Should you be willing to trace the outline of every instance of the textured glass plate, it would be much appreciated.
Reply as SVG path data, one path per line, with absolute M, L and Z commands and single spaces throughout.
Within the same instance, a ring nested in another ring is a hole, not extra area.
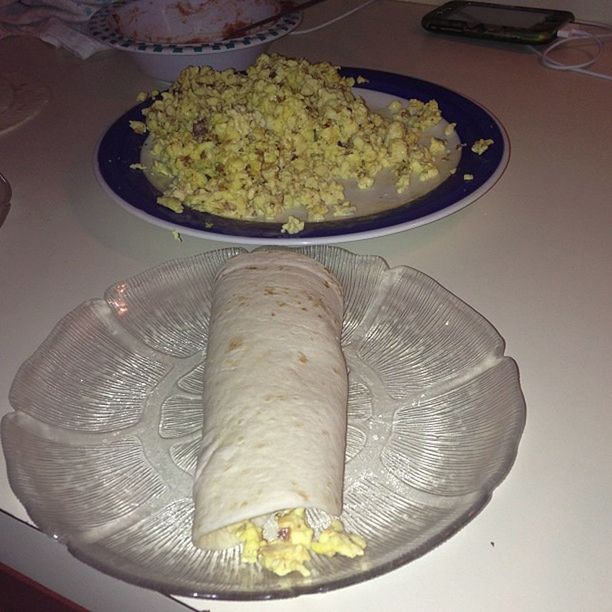
M 176 594 L 234 599 L 276 598 L 333 589 L 371 578 L 408 562 L 434 548 L 475 517 L 513 464 L 524 423 L 525 408 L 515 361 L 504 356 L 504 340 L 483 317 L 423 273 L 407 267 L 390 268 L 378 257 L 358 256 L 336 247 L 321 246 L 299 249 L 328 266 L 344 286 L 346 301 L 343 347 L 351 371 L 343 519 L 347 527 L 368 539 L 365 557 L 355 559 L 314 557 L 311 576 L 276 576 L 255 566 L 240 566 L 238 548 L 210 553 L 194 548 L 190 539 L 192 512 L 191 488 L 202 419 L 201 394 L 212 282 L 219 265 L 244 249 L 229 248 L 167 263 L 109 287 L 103 299 L 88 300 L 64 317 L 34 354 L 21 366 L 9 394 L 14 411 L 2 419 L 2 440 L 11 486 L 39 528 L 66 544 L 75 556 L 103 571 L 133 583 Z
M 193 236 L 241 244 L 283 244 L 292 246 L 337 243 L 393 234 L 441 219 L 465 207 L 486 193 L 499 179 L 506 167 L 510 148 L 504 128 L 488 111 L 475 102 L 453 91 L 433 83 L 402 75 L 358 68 L 341 68 L 341 74 L 355 78 L 362 76 L 368 80 L 354 90 L 368 101 L 377 93 L 400 99 L 437 100 L 445 120 L 456 125 L 457 134 L 463 147 L 456 171 L 439 185 L 420 197 L 399 203 L 396 207 L 380 211 L 372 201 L 372 213 L 307 224 L 300 233 L 292 235 L 282 233 L 280 223 L 235 220 L 188 209 L 179 214 L 158 204 L 156 200 L 160 193 L 147 179 L 144 173 L 129 166 L 141 161 L 141 152 L 146 136 L 134 133 L 130 126 L 130 120 L 142 120 L 141 111 L 150 101 L 135 106 L 118 119 L 103 135 L 95 154 L 95 172 L 102 187 L 126 210 L 150 223 Z M 478 139 L 490 139 L 495 142 L 480 156 L 471 151 L 471 145 Z M 465 181 L 464 175 L 472 175 L 472 180 Z M 372 200 L 379 196 L 373 189 Z

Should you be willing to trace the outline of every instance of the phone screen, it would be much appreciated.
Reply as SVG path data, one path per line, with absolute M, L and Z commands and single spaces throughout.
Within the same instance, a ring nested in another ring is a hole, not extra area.
M 519 28 L 524 28 L 528 29 L 546 20 L 546 15 L 540 13 L 536 13 L 514 10 L 502 7 L 498 8 L 494 8 L 483 6 L 468 5 L 454 10 L 444 15 L 448 20 L 457 19 L 475 25 L 482 23 L 488 25 L 500 25 Z

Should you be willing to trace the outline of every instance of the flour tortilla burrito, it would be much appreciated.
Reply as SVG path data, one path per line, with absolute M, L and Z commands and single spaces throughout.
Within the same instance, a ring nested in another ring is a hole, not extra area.
M 340 343 L 343 313 L 342 293 L 338 282 L 323 266 L 306 256 L 289 251 L 258 251 L 233 257 L 221 269 L 215 281 L 205 368 L 204 405 L 204 425 L 194 484 L 195 513 L 192 534 L 194 543 L 201 548 L 225 548 L 239 542 L 226 527 L 244 520 L 265 517 L 277 511 L 299 507 L 315 507 L 333 516 L 341 513 L 346 429 L 347 371 Z

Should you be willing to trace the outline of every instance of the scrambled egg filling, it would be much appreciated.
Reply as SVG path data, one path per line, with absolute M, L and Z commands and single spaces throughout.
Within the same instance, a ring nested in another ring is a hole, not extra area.
M 306 577 L 311 574 L 306 564 L 311 560 L 311 552 L 331 557 L 337 554 L 352 558 L 363 555 L 367 542 L 359 535 L 345 532 L 341 521 L 336 519 L 315 538 L 313 529 L 307 524 L 304 508 L 297 508 L 276 515 L 277 528 L 277 537 L 271 540 L 266 540 L 263 535 L 263 531 L 251 521 L 245 521 L 231 527 L 231 531 L 242 542 L 241 559 L 242 563 L 256 563 L 278 575 L 283 576 L 295 571 Z
M 384 116 L 371 111 L 353 92 L 354 79 L 342 77 L 334 65 L 263 54 L 244 74 L 233 70 L 217 71 L 207 66 L 186 68 L 168 91 L 161 93 L 143 113 L 145 121 L 131 121 L 131 128 L 137 133 L 150 135 L 152 165 L 148 170 L 151 176 L 162 177 L 163 193 L 158 199 L 158 203 L 180 213 L 186 207 L 230 218 L 268 220 L 287 219 L 282 231 L 293 234 L 302 230 L 305 221 L 320 221 L 326 218 L 350 215 L 355 211 L 345 197 L 343 181 L 354 180 L 360 189 L 371 189 L 378 173 L 385 169 L 392 172 L 398 194 L 406 189 L 412 180 L 428 180 L 438 174 L 437 161 L 448 152 L 442 139 L 427 139 L 424 132 L 440 123 L 442 117 L 436 101 L 391 102 Z

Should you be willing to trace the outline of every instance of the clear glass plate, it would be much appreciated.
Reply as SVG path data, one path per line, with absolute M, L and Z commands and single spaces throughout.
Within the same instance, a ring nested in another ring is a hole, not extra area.
M 203 365 L 212 283 L 221 263 L 245 249 L 227 248 L 164 264 L 108 288 L 103 299 L 88 300 L 64 317 L 33 355 L 20 368 L 9 394 L 14 411 L 2 419 L 2 441 L 12 488 L 40 529 L 65 543 L 75 556 L 108 574 L 164 592 L 190 596 L 241 599 L 275 598 L 328 590 L 362 581 L 407 563 L 445 541 L 479 512 L 512 466 L 524 425 L 525 409 L 516 363 L 504 354 L 504 340 L 484 318 L 425 274 L 407 267 L 389 268 L 380 257 L 356 255 L 340 248 L 322 245 L 297 249 L 324 263 L 339 279 L 345 290 L 346 306 L 343 345 L 351 373 L 343 519 L 348 529 L 362 534 L 369 541 L 365 556 L 357 559 L 313 557 L 311 577 L 291 574 L 281 578 L 255 566 L 240 566 L 238 548 L 210 553 L 194 548 L 190 538 L 192 511 L 191 489 L 203 411 L 201 403 Z

